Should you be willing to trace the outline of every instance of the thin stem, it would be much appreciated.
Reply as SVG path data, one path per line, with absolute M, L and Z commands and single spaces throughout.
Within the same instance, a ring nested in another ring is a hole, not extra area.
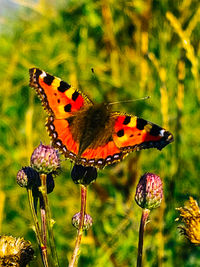
M 150 211 L 149 209 L 143 209 L 143 210 L 140 223 L 139 237 L 138 248 L 137 266 L 137 267 L 141 267 L 142 266 L 142 262 L 143 246 L 143 241 L 145 226 L 147 219 L 149 215 Z
M 55 241 L 53 233 L 53 225 L 51 217 L 50 207 L 48 202 L 47 191 L 46 180 L 47 176 L 46 174 L 42 174 L 40 175 L 41 181 L 41 186 L 39 189 L 42 194 L 43 206 L 44 208 L 40 210 L 43 211 L 45 216 L 45 220 L 44 225 L 45 223 L 45 228 L 43 229 L 47 229 L 49 237 L 51 253 L 53 261 L 55 267 L 59 267 L 58 259 L 56 250 Z M 42 210 L 44 209 L 44 211 Z M 42 217 L 42 214 L 41 215 Z
M 81 202 L 80 219 L 79 228 L 77 234 L 75 246 L 69 267 L 74 267 L 78 258 L 82 235 L 83 235 L 84 218 L 86 211 L 86 203 L 87 191 L 87 187 L 83 185 L 81 185 Z
M 46 248 L 47 251 L 47 229 L 46 214 L 45 208 L 43 204 L 43 200 L 44 199 L 40 198 L 40 205 L 41 221 L 42 237 L 43 242 L 44 246 L 44 250 Z
M 42 238 L 42 233 L 40 229 L 39 222 L 36 213 L 35 204 L 34 206 L 34 201 L 35 199 L 33 198 L 32 191 L 31 189 L 27 189 L 28 197 L 29 204 L 33 220 L 34 223 L 36 236 L 39 247 L 41 254 L 42 260 L 45 267 L 48 267 L 47 256 L 46 252 L 45 251 L 45 247 Z
M 29 204 L 33 220 L 35 228 L 35 231 L 38 243 L 41 244 L 42 244 L 42 240 L 40 228 L 38 218 L 37 220 L 37 216 L 35 210 L 33 198 L 32 191 L 31 189 L 27 189 L 28 197 Z
M 43 199 L 43 194 L 45 194 L 46 190 L 46 176 L 45 174 L 43 180 L 41 177 L 41 187 L 38 189 L 41 191 L 42 195 L 42 197 L 40 197 L 40 205 L 41 221 L 42 238 L 43 242 L 43 252 L 45 255 L 47 266 L 48 266 L 47 248 L 47 223 L 46 212 L 45 203 Z

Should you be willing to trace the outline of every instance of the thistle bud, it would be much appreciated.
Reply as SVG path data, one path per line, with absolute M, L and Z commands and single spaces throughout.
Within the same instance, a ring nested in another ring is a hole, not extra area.
M 0 236 L 0 266 L 14 266 L 18 267 L 22 266 L 26 266 L 33 258 L 34 251 L 29 241 L 26 241 L 22 238 L 15 238 L 11 236 Z
M 136 189 L 135 200 L 138 205 L 142 208 L 151 210 L 151 209 L 159 207 L 161 203 L 163 196 L 163 186 L 160 177 L 155 174 L 151 173 L 146 173 L 141 177 Z
M 39 175 L 33 168 L 29 167 L 23 167 L 22 169 L 18 171 L 17 176 L 17 182 L 19 186 L 24 187 L 30 187 L 28 188 L 32 187 L 32 186 L 35 182 L 36 181 L 39 179 Z
M 23 167 L 17 174 L 17 182 L 21 187 L 25 187 L 31 189 L 32 189 L 33 195 L 35 196 L 39 196 L 40 194 L 40 192 L 38 188 L 39 187 L 41 186 L 41 180 L 38 172 L 33 169 L 34 168 L 28 167 Z M 47 174 L 46 182 L 47 190 L 47 194 L 51 193 L 53 190 L 55 186 L 55 185 L 52 172 Z
M 97 176 L 97 169 L 94 167 L 83 167 L 85 166 L 75 164 L 71 172 L 71 176 L 74 183 L 77 184 L 89 185 L 92 181 L 96 180 Z
M 85 214 L 84 217 L 84 221 L 83 230 L 87 230 L 92 226 L 93 222 L 92 218 L 89 214 Z M 72 225 L 77 229 L 79 229 L 80 219 L 80 212 L 76 213 L 72 218 Z
M 47 145 L 40 144 L 33 152 L 31 158 L 31 167 L 33 168 L 40 173 L 44 173 L 47 174 L 55 171 L 60 168 L 60 161 L 59 154 L 57 150 L 50 146 L 45 146 Z

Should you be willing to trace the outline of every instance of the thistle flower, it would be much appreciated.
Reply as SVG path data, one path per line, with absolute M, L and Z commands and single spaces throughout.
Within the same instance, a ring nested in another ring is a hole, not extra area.
M 74 183 L 78 184 L 89 185 L 92 181 L 96 180 L 97 176 L 97 169 L 94 167 L 83 167 L 85 166 L 75 164 L 71 172 L 71 176 Z
M 60 160 L 58 151 L 55 149 L 53 147 L 44 145 L 41 143 L 33 152 L 31 158 L 31 167 L 33 168 L 40 173 L 44 173 L 46 174 L 57 171 L 60 167 Z
M 84 217 L 84 221 L 83 230 L 87 230 L 92 226 L 93 222 L 92 218 L 89 214 L 85 214 Z M 79 229 L 80 219 L 80 212 L 76 213 L 72 218 L 72 225 L 77 229 Z
M 140 179 L 136 189 L 135 200 L 138 205 L 143 209 L 140 223 L 139 236 L 138 247 L 137 266 L 140 267 L 142 266 L 143 244 L 144 232 L 146 223 L 151 209 L 159 207 L 161 203 L 163 196 L 163 189 L 162 182 L 160 178 L 160 177 L 155 174 L 151 173 L 145 173 Z
M 138 205 L 142 208 L 151 210 L 151 209 L 159 207 L 161 203 L 163 196 L 163 189 L 162 182 L 160 178 L 160 177 L 155 174 L 151 173 L 146 173 L 141 177 L 136 189 L 135 200 Z
M 186 238 L 190 240 L 190 242 L 196 244 L 196 245 L 200 245 L 200 209 L 197 202 L 191 196 L 189 199 L 189 204 L 185 207 L 181 207 L 176 209 L 180 211 L 180 218 L 176 219 L 178 220 L 180 219 L 184 224 L 184 226 L 179 226 L 179 229 L 180 227 L 182 233 L 184 234 Z
M 33 258 L 34 251 L 29 241 L 26 241 L 22 238 L 15 238 L 11 236 L 0 236 L 0 266 L 6 266 L 25 267 Z

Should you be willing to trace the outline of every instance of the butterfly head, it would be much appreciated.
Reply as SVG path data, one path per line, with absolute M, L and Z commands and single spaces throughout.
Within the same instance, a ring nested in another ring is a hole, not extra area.
M 111 111 L 111 107 L 110 103 L 104 102 L 100 104 L 98 104 L 98 105 L 100 109 L 104 109 L 108 111 Z

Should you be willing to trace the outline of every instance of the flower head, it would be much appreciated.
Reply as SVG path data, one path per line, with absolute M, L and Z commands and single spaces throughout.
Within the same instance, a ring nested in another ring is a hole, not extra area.
M 22 169 L 18 171 L 17 176 L 17 182 L 19 186 L 24 187 L 30 187 L 28 188 L 32 187 L 32 186 L 39 177 L 39 175 L 33 168 L 29 167 L 23 167 Z
M 0 266 L 14 266 L 18 267 L 22 266 L 26 266 L 33 258 L 34 251 L 29 241 L 26 241 L 22 238 L 15 238 L 11 236 L 0 236 Z
M 96 180 L 97 176 L 97 169 L 94 167 L 83 167 L 85 166 L 75 164 L 71 172 L 71 176 L 74 183 L 78 184 L 89 185 L 92 181 Z
M 57 171 L 60 167 L 60 160 L 58 151 L 52 147 L 46 145 L 40 144 L 33 152 L 31 158 L 31 167 L 33 168 L 40 173 L 44 173 L 46 174 Z
M 38 172 L 32 168 L 30 167 L 23 167 L 22 169 L 18 171 L 17 176 L 17 182 L 21 187 L 25 187 L 31 189 L 32 189 L 33 195 L 35 196 L 39 196 L 40 194 L 40 192 L 38 188 L 39 187 L 41 186 L 41 180 Z M 52 173 L 48 173 L 47 176 L 46 180 L 47 190 L 47 194 L 51 193 L 53 190 L 55 186 L 54 180 L 53 177 L 54 176 Z
M 93 222 L 92 218 L 89 214 L 85 214 L 84 217 L 84 219 L 83 230 L 87 230 L 92 226 Z M 80 212 L 76 213 L 72 218 L 72 225 L 77 229 L 79 229 L 80 219 Z
M 179 227 L 184 235 L 185 235 L 187 239 L 189 239 L 191 243 L 197 244 L 200 245 L 200 209 L 196 201 L 191 197 L 189 199 L 189 203 L 187 207 L 181 207 L 176 209 L 179 210 L 180 214 L 180 218 L 183 223 L 184 223 L 184 226 L 179 226 Z M 179 218 L 177 219 L 178 221 L 179 219 Z
M 146 209 L 151 209 L 159 207 L 161 203 L 163 196 L 163 187 L 162 182 L 159 176 L 155 174 L 151 173 L 146 173 L 141 177 L 136 189 L 135 200 L 136 202 L 141 208 Z

